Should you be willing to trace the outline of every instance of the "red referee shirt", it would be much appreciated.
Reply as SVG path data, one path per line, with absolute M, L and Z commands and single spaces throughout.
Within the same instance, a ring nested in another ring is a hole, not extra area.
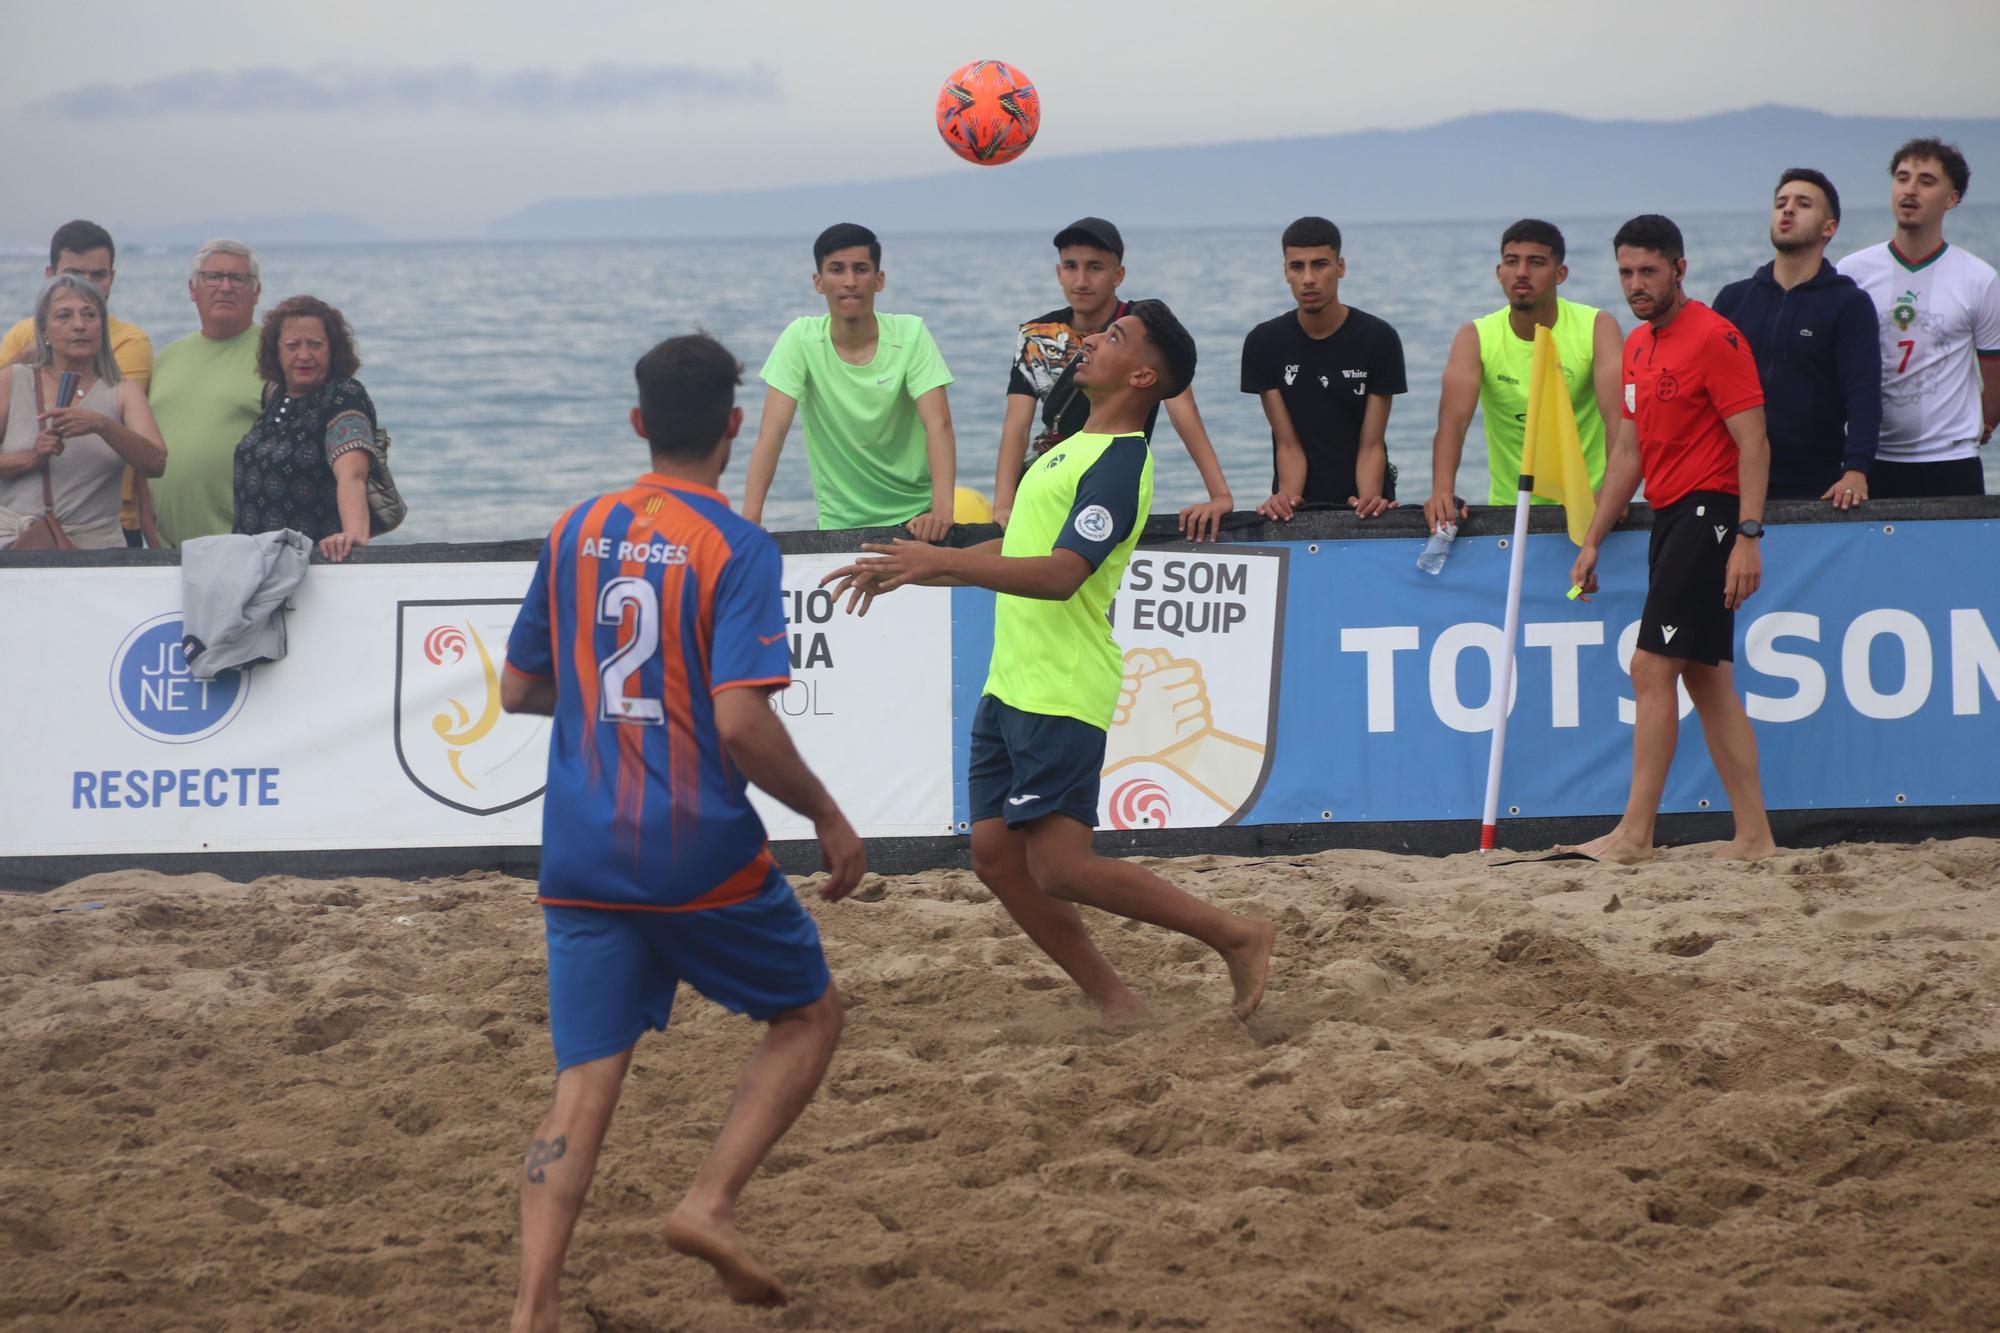
M 1764 402 L 1752 351 L 1736 328 L 1701 302 L 1689 300 L 1663 330 L 1644 322 L 1626 338 L 1623 355 L 1624 417 L 1636 422 L 1646 501 L 1658 510 L 1699 489 L 1739 495 L 1739 450 L 1724 424 L 1725 419 Z

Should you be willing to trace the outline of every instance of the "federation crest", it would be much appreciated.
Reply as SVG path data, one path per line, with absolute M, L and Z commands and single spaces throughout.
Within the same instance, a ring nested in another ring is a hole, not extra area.
M 489 815 L 517 807 L 540 796 L 546 784 L 549 718 L 503 712 L 499 699 L 506 640 L 520 606 L 517 598 L 461 601 L 399 601 L 394 718 L 395 744 L 399 762 L 412 783 L 432 799 L 466 814 Z
M 1181 550 L 1143 549 L 1134 553 L 1112 612 L 1113 629 L 1123 654 L 1123 680 L 1107 743 L 1100 792 L 1098 827 L 1116 829 L 1215 827 L 1234 823 L 1252 808 L 1269 774 L 1274 747 L 1288 551 L 1264 545 Z

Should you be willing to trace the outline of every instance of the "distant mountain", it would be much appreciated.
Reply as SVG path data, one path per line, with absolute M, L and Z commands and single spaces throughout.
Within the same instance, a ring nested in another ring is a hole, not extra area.
M 893 222 L 898 230 L 1011 230 L 1083 214 L 1102 213 L 1129 225 L 1276 224 L 1313 212 L 1344 222 L 1497 218 L 1539 213 L 1587 216 L 1757 207 L 1768 198 L 1783 167 L 1808 164 L 1826 172 L 1849 199 L 1880 204 L 1891 151 L 1909 137 L 1936 134 L 1960 145 L 1985 180 L 2000 178 L 2000 119 L 1934 120 L 1837 116 L 1780 105 L 1677 121 L 1592 121 L 1555 113 L 1505 112 L 1470 116 L 1417 130 L 1374 130 L 1203 146 L 1147 148 L 1024 160 L 1001 168 L 962 167 L 920 178 L 751 190 L 544 201 L 490 224 L 489 235 L 504 239 L 620 239 L 809 234 L 835 219 Z
M 278 218 L 211 219 L 159 225 L 128 224 L 117 232 L 121 245 L 196 245 L 217 237 L 238 238 L 256 246 L 288 244 L 357 244 L 389 239 L 389 232 L 344 214 L 321 213 Z

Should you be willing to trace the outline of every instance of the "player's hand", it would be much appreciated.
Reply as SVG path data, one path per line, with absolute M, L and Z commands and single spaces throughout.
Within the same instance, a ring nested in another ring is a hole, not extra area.
M 1597 591 L 1599 586 L 1595 570 L 1598 562 L 1599 551 L 1596 545 L 1585 545 L 1579 551 L 1573 563 L 1570 578 L 1573 586 L 1581 589 L 1578 600 L 1589 601 L 1591 594 Z
M 951 530 L 954 520 L 950 511 L 934 509 L 909 520 L 905 527 L 916 540 L 929 543 L 941 541 Z
M 908 584 L 942 576 L 949 556 L 947 549 L 920 542 L 898 539 L 890 543 L 862 543 L 862 550 L 869 554 L 824 576 L 820 587 L 841 579 L 857 580 L 863 577 L 873 581 L 872 592 L 878 595 Z
M 1191 542 L 1215 541 L 1218 537 L 1220 521 L 1233 510 L 1233 497 L 1226 494 L 1224 496 L 1188 506 L 1181 510 L 1178 517 L 1180 529 L 1185 539 Z
M 1273 494 L 1264 502 L 1257 507 L 1256 512 L 1261 516 L 1271 521 L 1289 522 L 1294 517 L 1298 507 L 1303 503 L 1303 497 L 1280 492 Z
M 1869 498 L 1866 474 L 1855 470 L 1847 470 L 1820 498 L 1831 503 L 1837 509 L 1844 511 L 1857 506 Z
M 1758 590 L 1761 582 L 1761 559 L 1760 542 L 1739 536 L 1732 549 L 1727 566 L 1725 584 L 1725 607 L 1733 611 Z
M 1469 508 L 1459 497 L 1447 491 L 1435 491 L 1424 503 L 1424 513 L 1428 532 L 1435 532 L 1446 523 L 1463 523 L 1469 516 Z
M 1397 502 L 1389 500 L 1378 494 L 1365 497 L 1349 496 L 1348 505 L 1355 510 L 1357 518 L 1368 519 L 1399 506 Z
M 831 572 L 822 579 L 819 586 L 826 587 L 829 583 L 833 584 L 832 597 L 837 604 L 844 596 L 847 600 L 846 612 L 857 617 L 865 616 L 875 598 L 881 590 L 879 577 L 863 570 L 857 565 L 851 564 Z
M 830 902 L 839 900 L 854 890 L 866 870 L 865 846 L 844 815 L 837 810 L 815 821 L 815 833 L 820 845 L 826 877 L 817 891 L 822 899 Z

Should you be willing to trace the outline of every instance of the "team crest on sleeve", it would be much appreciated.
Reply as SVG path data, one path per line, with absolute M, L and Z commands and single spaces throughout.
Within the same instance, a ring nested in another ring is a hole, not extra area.
M 1088 541 L 1097 542 L 1103 541 L 1110 537 L 1114 529 L 1114 521 L 1108 509 L 1101 505 L 1090 505 L 1078 513 L 1073 524 L 1075 531 Z
M 472 815 L 489 815 L 517 807 L 541 795 L 546 783 L 550 720 L 546 717 L 505 713 L 500 704 L 500 680 L 507 640 L 521 603 L 516 598 L 458 601 L 399 601 L 393 741 L 401 767 L 414 786 L 441 804 Z

